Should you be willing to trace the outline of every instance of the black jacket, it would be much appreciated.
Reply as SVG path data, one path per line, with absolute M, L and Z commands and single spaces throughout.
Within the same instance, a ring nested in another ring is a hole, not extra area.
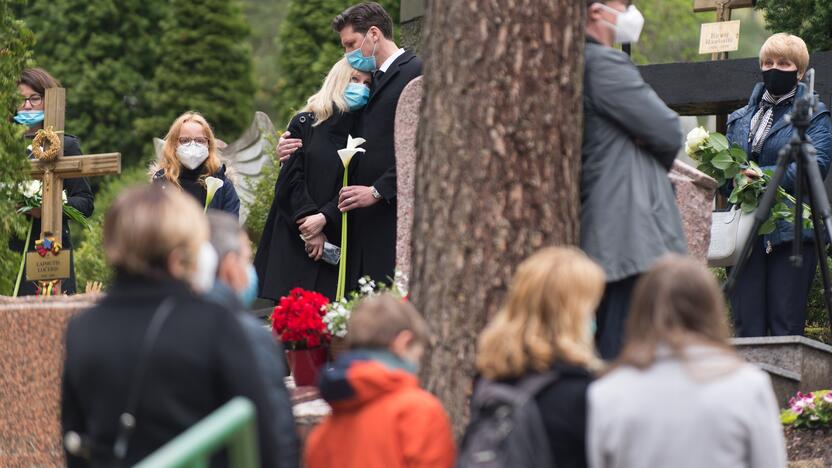
M 162 301 L 169 296 L 175 299 L 175 308 L 163 326 L 150 356 L 148 371 L 142 384 L 139 404 L 135 415 L 137 423 L 130 442 L 126 460 L 130 467 L 236 396 L 248 397 L 256 407 L 260 453 L 263 468 L 278 466 L 275 444 L 277 433 L 272 416 L 277 409 L 272 407 L 264 377 L 259 373 L 252 347 L 235 313 L 196 295 L 183 283 L 171 280 L 157 280 L 122 276 L 117 278 L 109 294 L 96 306 L 73 318 L 66 331 L 66 351 L 62 383 L 61 420 L 64 433 L 69 430 L 88 436 L 97 455 L 94 461 L 101 462 L 107 454 L 111 454 L 119 415 L 124 411 L 142 338 L 153 315 Z M 69 455 L 67 459 L 70 468 L 90 464 Z
M 322 123 L 315 126 L 315 115 L 305 112 L 296 115 L 290 123 L 288 130 L 293 136 L 301 139 L 304 145 L 284 163 L 275 186 L 275 196 L 267 220 L 254 262 L 260 281 L 260 297 L 276 300 L 285 295 L 293 288 L 298 287 L 318 292 L 334 300 L 338 273 L 337 267 L 321 261 L 314 261 L 307 256 L 296 221 L 308 215 L 322 213 L 327 221 L 323 231 L 330 243 L 340 246 L 341 236 L 341 214 L 337 207 L 339 190 L 343 182 L 343 166 L 337 151 L 345 147 L 348 134 L 353 132 L 358 113 L 337 113 Z
M 410 51 L 406 51 L 398 57 L 373 87 L 371 97 L 360 118 L 358 136 L 365 138 L 366 153 L 357 155 L 351 164 L 350 185 L 374 186 L 383 198 L 373 206 L 352 211 L 348 219 L 349 230 L 347 264 L 349 274 L 347 291 L 356 289 L 359 277 L 368 275 L 377 281 L 385 281 L 393 277 L 395 265 L 396 233 L 396 164 L 394 140 L 394 121 L 399 98 L 405 86 L 422 73 L 422 61 Z
M 538 393 L 536 400 L 541 414 L 555 464 L 559 468 L 584 468 L 588 466 L 586 456 L 587 391 L 593 378 L 589 371 L 580 367 L 563 363 L 554 363 L 553 368 L 558 374 L 558 378 L 549 386 Z
M 73 207 L 88 218 L 92 215 L 94 207 L 94 196 L 86 178 L 72 178 L 64 180 L 64 187 L 67 197 L 67 204 Z M 73 135 L 64 134 L 64 156 L 75 156 L 82 155 L 79 139 Z M 61 288 L 63 293 L 72 294 L 76 292 L 76 279 L 74 267 L 74 252 L 70 254 L 70 278 L 62 282 Z M 37 282 L 27 280 L 25 272 L 18 292 L 18 296 L 33 295 L 37 294 Z M 71 250 L 73 246 L 70 233 L 69 221 L 67 217 L 63 215 L 62 230 L 62 248 Z M 34 243 L 39 237 L 41 230 L 41 218 L 33 218 L 31 239 L 26 251 L 35 252 Z M 24 248 L 25 238 L 12 238 L 8 244 L 11 251 L 22 253 Z
M 239 219 L 240 200 L 233 183 L 226 174 L 227 169 L 224 163 L 212 176 L 223 181 L 223 185 L 215 194 L 208 208 L 223 211 L 233 215 Z M 206 194 L 205 186 L 198 180 L 204 171 L 204 163 L 193 170 L 182 167 L 180 173 L 179 181 L 181 186 L 184 191 L 196 199 L 200 206 L 204 206 Z M 154 173 L 152 179 L 154 183 L 166 186 L 165 169 L 160 169 Z

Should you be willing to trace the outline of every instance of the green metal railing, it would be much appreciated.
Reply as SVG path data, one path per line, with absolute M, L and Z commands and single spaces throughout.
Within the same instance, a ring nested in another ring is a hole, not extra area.
M 220 408 L 137 464 L 134 468 L 208 468 L 210 456 L 227 446 L 230 466 L 236 468 L 260 468 L 257 442 L 256 409 L 249 399 L 236 397 Z

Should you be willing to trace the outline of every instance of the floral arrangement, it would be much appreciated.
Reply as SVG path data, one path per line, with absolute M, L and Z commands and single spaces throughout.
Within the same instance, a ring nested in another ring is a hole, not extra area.
M 18 213 L 26 213 L 35 208 L 40 208 L 42 205 L 42 182 L 39 180 L 30 180 L 23 184 L 16 201 L 18 206 Z M 88 219 L 79 211 L 75 208 L 67 204 L 67 200 L 66 191 L 62 192 L 63 210 L 63 214 L 80 225 L 87 229 L 91 229 Z
M 746 213 L 752 213 L 757 207 L 760 199 L 771 179 L 773 172 L 769 170 L 763 170 L 753 161 L 749 161 L 746 152 L 738 145 L 729 143 L 725 136 L 717 132 L 709 132 L 703 126 L 692 130 L 687 136 L 685 148 L 688 155 L 698 164 L 697 169 L 714 178 L 721 187 L 727 180 L 733 179 L 734 187 L 728 199 L 729 203 L 739 206 Z M 758 234 L 763 235 L 773 232 L 779 219 L 794 223 L 793 207 L 796 202 L 795 198 L 786 192 L 782 187 L 778 187 L 774 204 L 769 218 L 760 228 Z M 811 228 L 811 210 L 805 203 L 803 209 L 803 219 L 804 227 Z M 756 173 L 759 177 L 750 177 L 744 173 L 747 169 Z
M 349 297 L 343 297 L 339 300 L 329 303 L 323 321 L 332 337 L 345 338 L 347 334 L 347 323 L 355 306 L 365 298 L 384 293 L 388 293 L 406 300 L 407 298 L 407 279 L 405 275 L 399 271 L 396 271 L 391 285 L 384 283 L 378 284 L 368 276 L 359 279 L 359 290 L 350 292 Z
M 288 295 L 281 298 L 271 315 L 272 331 L 289 349 L 306 349 L 318 347 L 330 341 L 331 335 L 323 321 L 329 301 L 326 297 L 318 293 L 305 290 L 301 288 L 294 288 Z
M 811 428 L 825 427 L 832 425 L 832 391 L 828 390 L 821 390 L 805 394 L 798 392 L 795 397 L 789 399 L 789 408 L 782 410 L 780 418 L 782 424 L 792 426 L 798 428 L 802 427 Z

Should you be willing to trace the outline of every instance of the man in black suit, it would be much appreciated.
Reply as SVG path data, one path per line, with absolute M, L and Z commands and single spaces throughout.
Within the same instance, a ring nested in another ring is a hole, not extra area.
M 348 61 L 354 68 L 374 73 L 371 95 L 354 135 L 366 138 L 366 152 L 355 158 L 350 166 L 350 185 L 341 190 L 338 208 L 343 212 L 351 212 L 349 223 L 347 262 L 348 272 L 347 291 L 356 289 L 359 277 L 368 276 L 377 281 L 388 281 L 394 276 L 396 240 L 396 164 L 394 144 L 394 121 L 399 98 L 404 87 L 412 80 L 421 75 L 422 61 L 411 52 L 398 47 L 393 40 L 393 22 L 391 17 L 377 2 L 367 2 L 351 6 L 333 20 L 332 27 L 340 36 Z M 277 149 L 282 161 L 287 158 L 301 145 L 300 139 L 291 139 L 287 131 L 282 137 Z

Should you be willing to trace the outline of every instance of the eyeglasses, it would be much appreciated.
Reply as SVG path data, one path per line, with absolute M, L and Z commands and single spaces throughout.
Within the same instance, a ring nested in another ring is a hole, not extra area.
M 27 101 L 29 102 L 31 106 L 35 107 L 40 105 L 43 101 L 43 100 L 42 96 L 36 94 L 29 97 L 23 98 L 21 102 L 21 106 L 24 106 Z
M 208 139 L 203 137 L 190 138 L 188 137 L 182 137 L 178 138 L 178 140 L 179 145 L 185 145 L 189 144 L 193 142 L 202 145 L 207 145 L 208 143 Z

